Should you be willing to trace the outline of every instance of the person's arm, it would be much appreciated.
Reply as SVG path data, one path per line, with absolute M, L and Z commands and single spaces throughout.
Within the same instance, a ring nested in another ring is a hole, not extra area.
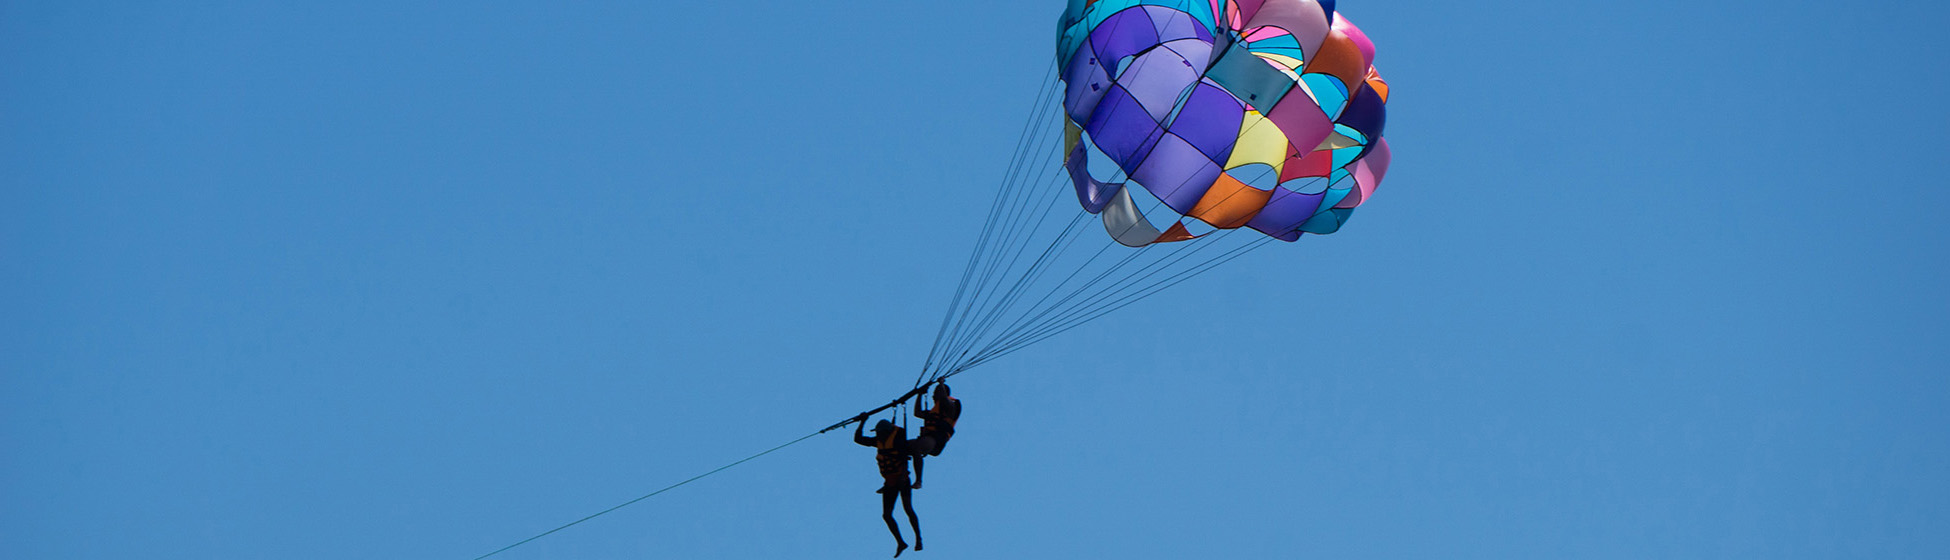
M 856 428 L 854 437 L 854 441 L 859 445 L 871 447 L 877 447 L 873 439 L 865 436 L 863 433 L 865 418 L 856 419 L 855 424 Z

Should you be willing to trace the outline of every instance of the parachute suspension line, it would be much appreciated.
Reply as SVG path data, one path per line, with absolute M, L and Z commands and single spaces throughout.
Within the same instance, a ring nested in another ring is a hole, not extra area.
M 1081 240 L 1097 216 L 1077 207 L 1068 221 L 1056 217 L 1072 193 L 1064 163 L 1069 155 L 1056 147 L 1067 134 L 1057 129 L 1065 119 L 1059 105 L 1061 85 L 1049 73 L 1026 121 L 1008 169 L 932 345 L 914 385 L 917 389 L 1062 333 L 1184 281 L 1267 243 L 1270 236 L 1188 266 L 1194 256 L 1219 247 L 1236 228 L 1201 235 L 1198 239 L 1128 248 L 1116 241 L 1145 220 L 1133 221 L 1121 232 L 1113 231 L 1093 253 Z M 1166 204 L 1160 199 L 1148 202 L 1142 215 L 1151 215 Z M 1051 285 L 1053 271 L 1063 277 Z
M 1166 249 L 1154 246 L 1132 253 L 1103 271 L 1053 304 L 1038 307 L 1044 310 L 1032 317 L 1027 317 L 1013 325 L 998 337 L 998 341 L 1009 338 L 1015 333 L 1048 323 L 1051 315 L 1061 318 L 1065 315 L 1065 306 L 1080 298 L 1085 302 L 1076 306 L 1086 305 L 1099 295 L 1117 290 L 1137 275 L 1149 270 L 1157 271 L 1156 265 L 1178 255 L 1195 251 L 1213 243 L 1216 238 L 1229 235 L 1228 233 L 1203 238 Z M 1146 256 L 1159 251 L 1165 251 L 1163 255 L 1141 266 L 1123 277 L 1109 283 L 1102 288 L 1096 287 L 1104 284 L 1103 280 L 1119 272 L 1142 256 Z
M 929 368 L 924 370 L 924 378 L 931 373 L 937 375 L 967 361 L 967 352 L 975 341 L 983 338 L 999 320 L 1008 315 L 1009 308 L 1025 293 L 1025 289 L 1041 277 L 1042 270 L 1032 270 L 1020 279 L 1013 288 L 990 306 L 977 306 L 975 311 L 966 313 L 960 321 L 965 322 L 971 317 L 978 317 L 977 324 L 973 331 L 964 335 L 959 322 L 955 330 L 949 332 L 946 354 L 930 364 Z M 1075 268 L 1070 276 L 1054 287 L 1033 305 L 1023 311 L 1006 331 L 1014 330 L 1021 323 L 1028 320 L 1040 319 L 1055 309 L 1042 307 L 1050 297 L 1062 292 L 1062 288 L 1079 273 L 1086 269 L 1117 243 L 1106 241 L 1099 251 L 1081 265 Z M 1162 250 L 1156 247 L 1145 247 L 1134 250 L 1116 265 L 1093 278 L 1059 301 L 1058 305 L 1082 295 L 1087 299 L 1094 294 L 1088 291 L 1099 282 L 1140 257 Z M 1060 165 L 1051 165 L 1056 172 L 1050 179 L 1050 189 L 1057 192 L 1069 192 L 1063 184 L 1067 174 Z M 1196 245 L 1200 242 L 1175 244 L 1169 254 L 1151 261 L 1146 267 L 1151 266 L 1185 250 L 1187 245 Z M 1068 251 L 1070 244 L 1059 235 L 1052 243 L 1064 243 L 1058 254 Z M 1165 204 L 1160 200 L 1150 205 L 1145 214 L 1152 213 Z M 1113 240 L 1138 225 L 1135 221 L 1123 230 L 1112 235 Z M 1079 219 L 1089 218 L 1090 214 L 1080 211 L 1076 214 Z M 1037 309 L 1043 309 L 1045 313 L 1029 315 Z M 1114 284 L 1109 289 L 1116 289 L 1118 285 Z M 1043 264 L 1033 262 L 1032 267 Z M 1061 156 L 1068 155 L 1052 153 Z
M 1106 251 L 1117 244 L 1113 242 L 1108 242 L 1081 265 L 1072 271 L 1069 275 L 1053 287 L 1033 304 L 1028 310 L 1043 308 L 1043 304 L 1052 296 L 1061 291 L 1062 287 L 1066 285 Z M 959 366 L 967 361 L 967 346 L 971 346 L 983 337 L 986 333 L 987 327 L 993 324 L 994 319 L 998 319 L 1003 315 L 999 313 L 992 317 L 988 325 L 983 329 L 969 336 L 964 342 L 963 354 L 953 356 L 959 361 L 948 365 L 948 367 Z M 1089 215 L 1088 214 L 1080 212 L 1080 217 Z M 1021 316 L 1016 321 L 1022 321 Z M 1134 252 L 1132 256 L 1138 254 Z M 1064 248 L 1068 248 L 1067 244 Z
M 1050 269 L 1050 265 L 1058 261 L 1061 254 L 1080 237 L 1091 215 L 1080 210 L 1074 210 L 1071 219 L 1052 235 L 1043 235 L 1047 230 L 1041 226 L 1069 196 L 1060 181 L 1062 173 L 1055 173 L 1045 179 L 1042 191 L 1050 194 L 1036 225 L 1030 227 L 1017 251 L 1018 255 L 1005 266 L 997 267 L 1005 272 L 998 281 L 1009 285 L 996 292 L 985 303 L 961 319 L 965 327 L 954 331 L 946 344 L 946 359 L 937 363 L 930 373 L 937 374 L 953 361 L 965 357 L 964 353 L 997 320 L 1001 318 Z M 1022 262 L 1020 255 L 1039 237 L 1049 237 L 1049 242 L 1037 252 L 1034 258 L 1016 272 Z M 1016 280 L 1010 282 L 1005 279 L 1012 277 Z
M 1099 290 L 1091 291 L 1103 280 L 1143 256 L 1160 251 L 1159 247 L 1149 246 L 1133 251 L 1120 261 L 1069 293 L 1053 305 L 1044 306 L 1050 297 L 1063 292 L 1063 288 L 1115 243 L 1107 243 L 1088 260 L 1017 317 L 1002 335 L 997 336 L 971 359 L 964 355 L 951 354 L 958 362 L 941 366 L 936 372 L 937 377 L 946 372 L 959 370 L 959 366 L 1002 351 L 998 349 L 1025 331 L 1043 327 L 1057 327 L 1041 332 L 1052 335 L 1069 327 L 1065 325 L 1080 315 L 1086 317 L 1077 325 L 1102 315 L 1089 306 L 1118 297 L 1139 282 L 1157 275 L 1182 261 L 1192 253 L 1212 244 L 1213 239 L 1228 236 L 1237 230 L 1229 231 L 1173 247 L 1161 257 L 1152 260 L 1135 271 Z M 980 339 L 1001 315 L 991 316 L 989 323 L 970 337 Z M 1083 302 L 1064 309 L 1065 303 L 1082 296 Z M 1030 342 L 1041 340 L 1048 336 L 1029 335 Z M 1122 307 L 1116 300 L 1107 306 Z M 1152 211 L 1162 204 L 1152 204 Z M 1157 265 L 1169 261 L 1163 268 Z M 1055 319 L 1048 318 L 1054 312 Z M 1179 277 L 1169 274 L 1167 278 Z
M 1092 314 L 1052 330 L 1046 331 L 981 356 L 938 377 L 938 379 L 946 379 L 993 360 L 1007 355 L 1048 338 L 1052 337 L 1156 294 L 1270 243 L 1274 238 L 1266 237 L 1234 249 L 1208 260 L 1193 268 L 1168 277 L 1140 291 L 1100 309 Z
M 998 297 L 997 291 L 1009 271 L 1014 269 L 1021 254 L 1027 247 L 1016 242 L 1029 236 L 1014 235 L 1014 228 L 1004 228 L 1005 237 L 1001 237 L 988 245 L 996 250 L 985 261 L 983 269 L 978 277 L 974 291 L 965 301 L 964 309 L 959 310 L 952 326 L 941 342 L 943 360 L 953 360 L 958 347 L 957 342 L 969 324 L 987 311 Z M 1014 260 L 1008 257 L 1015 254 Z
M 956 310 L 967 295 L 970 282 L 998 221 L 997 216 L 1005 205 L 1006 196 L 997 196 L 992 204 L 976 247 L 971 253 L 954 296 L 937 332 L 937 339 L 923 368 L 924 372 L 933 364 L 940 350 L 940 343 Z M 1028 155 L 1024 151 L 1034 130 L 1035 116 L 1044 111 L 1043 107 L 1049 103 L 1056 79 L 1056 64 L 1053 60 L 1046 72 L 1037 98 L 1030 108 L 1030 114 L 1025 116 L 1023 128 L 1019 134 L 1018 144 L 1012 159 L 1012 168 Z M 1006 178 L 1014 174 L 1013 168 L 1009 175 L 1005 175 L 1003 189 L 1005 193 L 1010 186 Z
M 1177 264 L 1194 253 L 1216 244 L 1217 240 L 1232 236 L 1238 230 L 1232 229 L 1216 235 L 1209 234 L 1197 240 L 1177 245 L 1164 255 L 1136 268 L 1131 274 L 1112 282 L 1107 287 L 1094 292 L 1090 291 L 1103 279 L 1115 273 L 1137 259 L 1141 255 L 1160 250 L 1155 245 L 1141 248 L 1109 268 L 1057 302 L 1045 308 L 1040 301 L 1032 309 L 1040 308 L 1045 310 L 1033 317 L 1026 315 L 1015 323 L 996 339 L 997 344 L 1037 325 L 1059 324 L 1071 316 L 1070 311 L 1084 307 L 1095 301 L 1101 301 L 1103 296 L 1118 292 Z M 1057 313 L 1057 319 L 1041 323 L 1047 316 L 1079 296 L 1083 296 L 1085 303 Z M 1154 211 L 1164 204 L 1162 200 L 1148 208 L 1147 213 Z M 1114 237 L 1120 236 L 1137 224 L 1133 223 Z M 1157 265 L 1167 260 L 1171 261 L 1161 267 Z
M 1100 284 L 1103 279 L 1116 272 L 1141 256 L 1156 249 L 1147 247 L 1138 251 L 1134 251 L 1067 293 L 1061 298 L 1052 303 L 1045 305 L 1049 297 L 1063 292 L 1062 287 L 1069 279 L 1052 290 L 1040 301 L 1028 311 L 1036 311 L 1033 315 L 1027 312 L 1015 320 L 969 361 L 973 361 L 988 353 L 996 346 L 1014 337 L 1018 332 L 1045 324 L 1049 315 L 1056 314 L 1061 317 L 1060 309 L 1079 297 L 1088 299 L 1093 292 L 1093 288 Z M 1172 248 L 1171 253 L 1183 252 L 1187 247 L 1181 246 Z M 1092 257 L 1092 261 L 1102 254 L 1101 250 Z
M 1000 293 L 991 291 L 1002 286 L 987 287 L 986 279 L 976 284 L 983 286 L 989 296 L 961 312 L 954 328 L 940 346 L 947 349 L 945 355 L 937 357 L 923 373 L 924 380 L 929 374 L 939 374 L 952 360 L 964 359 L 972 344 L 1008 310 L 1047 269 L 1047 265 L 1077 239 L 1070 235 L 1091 215 L 1079 209 L 1070 223 L 1066 225 L 1020 274 L 1015 273 L 1016 265 L 1022 262 L 1020 258 L 1041 229 L 1042 223 L 1061 202 L 1070 189 L 1063 188 L 1066 178 L 1059 159 L 1067 154 L 1051 149 L 1051 144 L 1058 135 L 1050 134 L 1041 137 L 1035 152 L 1049 154 L 1050 158 L 1045 165 L 1028 167 L 1049 169 L 1054 172 L 1046 177 L 1044 189 L 1029 192 L 1049 192 L 1053 195 L 1036 224 L 1025 228 L 1004 229 L 1004 237 L 1021 237 L 1021 244 L 1017 245 L 1016 256 L 1008 260 L 992 260 L 990 270 L 1001 273 L 1001 280 L 1015 276 L 1018 280 Z M 1044 115 L 1054 117 L 1059 113 L 1051 107 Z M 1055 123 L 1045 120 L 1037 130 Z M 1012 182 L 1017 186 L 1032 184 L 1027 182 Z M 1018 235 L 1025 230 L 1030 235 Z M 967 330 L 973 320 L 973 329 Z
M 1051 287 L 1036 303 L 1024 309 L 1004 332 L 1009 333 L 1044 325 L 1045 317 L 1055 312 L 1073 299 L 1081 297 L 1087 301 L 1104 291 L 1116 290 L 1131 278 L 1148 270 L 1157 271 L 1154 267 L 1172 256 L 1193 251 L 1217 237 L 1232 233 L 1228 231 L 1217 236 L 1210 236 L 1184 244 L 1174 244 L 1169 250 L 1159 246 L 1150 246 L 1133 249 L 1123 259 L 1067 293 L 1053 305 L 1045 305 L 1051 297 L 1064 292 L 1064 287 L 1112 248 L 1121 245 L 1112 241 L 1107 241 L 1081 265 L 1077 265 L 1064 280 Z M 1095 293 L 1092 289 L 1119 270 L 1142 257 L 1152 255 L 1165 250 L 1164 255 L 1138 268 L 1136 272 Z M 1005 313 L 991 313 L 986 324 L 968 337 L 965 342 L 970 343 L 982 338 Z M 957 360 L 953 363 L 940 365 L 936 375 L 952 370 L 973 360 L 966 355 L 951 352 L 949 356 Z M 990 344 L 976 354 L 980 356 L 1010 337 L 1006 334 L 990 340 Z M 1162 205 L 1161 200 L 1147 209 L 1147 213 L 1155 210 Z M 1089 218 L 1090 214 L 1078 211 L 1078 219 Z M 1059 185 L 1052 185 L 1053 189 L 1063 192 L 1068 192 Z M 1066 252 L 1070 245 L 1066 244 L 1062 249 Z M 1032 283 L 1036 278 L 1028 278 Z
M 922 370 L 923 379 L 936 362 L 944 348 L 943 343 L 953 337 L 948 335 L 950 324 L 974 304 L 970 292 L 970 281 L 976 278 L 976 270 L 988 268 L 982 266 L 991 245 L 999 239 L 1007 238 L 994 235 L 999 225 L 1004 225 L 1007 221 L 1000 218 L 1013 199 L 1012 192 L 1022 190 L 1022 181 L 1017 180 L 1034 144 L 1030 139 L 1042 136 L 1038 134 L 1044 116 L 1049 112 L 1048 107 L 1054 103 L 1056 88 L 1056 63 L 1053 59 L 1045 73 L 1040 90 L 1025 119 L 1009 170 L 1005 175 L 1000 192 L 992 204 L 977 243 L 965 267 L 960 283 L 938 330 L 936 340 Z M 986 281 L 985 276 L 976 286 L 977 293 Z M 916 385 L 920 385 L 923 380 L 917 378 Z
M 1068 293 L 1054 303 L 1045 305 L 1049 297 L 1064 292 L 1063 287 L 1075 276 L 1116 244 L 1108 244 L 1092 256 L 1086 264 L 1056 286 L 1035 305 L 1029 308 L 1007 328 L 972 358 L 965 358 L 959 366 L 979 360 L 1022 330 L 1038 327 L 1050 323 L 1049 315 L 1056 314 L 1059 318 L 1064 315 L 1058 311 L 1071 301 L 1080 297 L 1088 301 L 1097 293 L 1107 289 L 1093 291 L 1103 280 L 1143 256 L 1163 251 L 1167 257 L 1191 250 L 1193 244 L 1207 241 L 1202 239 L 1188 244 L 1173 247 L 1168 250 L 1149 246 L 1135 250 Z M 1139 273 L 1163 260 L 1159 259 L 1147 265 L 1138 268 Z
M 1056 314 L 1054 318 L 1000 337 L 986 354 L 1030 341 L 1036 341 L 1101 316 L 1097 311 L 1118 303 L 1118 298 L 1145 291 L 1148 287 L 1132 291 L 1132 288 L 1168 270 L 1197 253 L 1202 247 L 1188 245 L 1166 254 L 1163 258 L 1171 261 L 1161 266 L 1142 267 L 1079 303 Z M 1201 267 L 1226 256 L 1223 254 L 1194 267 L 1166 276 L 1164 280 L 1153 286 L 1183 275 L 1188 278 L 1204 271 Z M 1229 232 L 1212 238 L 1205 246 L 1217 244 L 1219 238 L 1230 236 Z
M 995 312 L 1008 294 L 1002 292 L 1003 286 L 1011 276 L 1022 277 L 1026 275 L 1015 272 L 1022 256 L 1036 236 L 1017 232 L 1027 225 L 1032 232 L 1040 229 L 1062 196 L 1057 191 L 1031 227 L 1026 216 L 1017 227 L 1007 229 L 1000 252 L 990 263 L 979 286 L 980 291 L 976 297 L 970 311 L 963 314 L 950 334 L 949 355 L 952 360 L 956 349 L 955 342 L 965 327 L 980 322 L 981 318 Z M 1026 197 L 1023 207 L 1031 207 L 1026 201 L 1036 197 Z M 993 284 L 988 283 L 990 278 L 996 279 Z
M 964 371 L 976 361 L 984 362 L 1023 345 L 1038 341 L 1102 315 L 1090 306 L 1121 307 L 1119 297 L 1144 280 L 1162 274 L 1169 278 L 1190 278 L 1165 272 L 1194 253 L 1213 244 L 1214 239 L 1229 236 L 1234 229 L 1182 244 L 1156 245 L 1133 249 L 1117 262 L 1073 289 L 1064 291 L 1067 286 L 1118 243 L 1107 241 L 1082 264 L 1074 267 L 1064 280 L 1051 287 L 1033 304 L 1017 313 L 1000 335 L 990 338 L 986 337 L 1001 320 L 1012 315 L 1011 309 L 1049 269 L 1048 263 L 1057 261 L 1074 246 L 1079 230 L 1075 227 L 1093 216 L 1079 210 L 1069 226 L 1057 235 L 1051 245 L 1019 280 L 991 304 L 982 306 L 959 321 L 966 322 L 975 316 L 976 325 L 965 334 L 957 327 L 947 346 L 948 350 L 924 372 L 924 379 L 939 379 L 952 372 Z M 1049 188 L 1058 193 L 1067 193 L 1059 166 L 1059 172 L 1050 178 Z M 1105 280 L 1141 261 L 1133 271 L 1106 284 Z M 989 342 L 979 350 L 972 348 L 976 342 L 986 338 Z M 1159 200 L 1146 211 L 1154 211 L 1163 205 Z M 1045 305 L 1061 293 L 1056 304 Z M 1067 197 L 1058 194 L 1052 203 Z
M 1086 229 L 1080 227 L 1087 222 L 1088 214 L 1080 211 L 1075 213 L 1065 225 L 1023 270 L 1021 274 L 1014 274 L 1016 280 L 981 309 L 964 317 L 964 321 L 973 321 L 967 335 L 949 341 L 947 357 L 952 360 L 961 357 L 987 329 L 1027 292 L 1026 288 L 1031 285 L 1049 269 L 1048 265 L 1055 262 L 1052 257 L 1058 255 Z M 1048 217 L 1051 211 L 1058 206 L 1065 193 L 1056 190 L 1053 203 L 1046 207 L 1043 218 L 1039 222 Z M 1013 270 L 1019 259 L 1012 262 L 1009 268 Z M 1029 245 L 1025 243 L 1021 248 L 1026 249 Z
M 972 281 L 960 292 L 944 317 L 944 328 L 939 332 L 927 366 L 916 381 L 916 386 L 923 384 L 931 372 L 952 356 L 956 343 L 972 320 L 978 318 L 1002 296 L 995 292 L 1020 262 L 1034 236 L 1024 234 L 1025 229 L 1040 227 L 1061 197 L 1052 197 L 1043 205 L 1040 217 L 1032 220 L 1040 194 L 1051 191 L 1032 187 L 1039 181 L 1026 180 L 1025 172 L 1034 169 L 1047 169 L 1048 165 L 1029 164 L 1031 156 L 1047 148 L 1048 135 L 1036 134 L 1034 142 L 1025 138 L 995 206 L 966 271 Z M 1045 88 L 1026 130 L 1033 133 L 1049 126 L 1057 91 L 1053 78 L 1046 81 Z
M 1000 237 L 988 246 L 996 248 L 977 284 L 978 293 L 958 321 L 955 330 L 950 331 L 948 339 L 951 345 L 970 319 L 982 316 L 994 301 L 996 290 L 1020 260 L 1020 256 L 1035 236 L 1023 232 L 1034 232 L 1042 223 L 1040 219 L 1032 225 L 1027 217 L 1035 207 L 1031 202 L 1039 199 L 1036 195 L 1050 191 L 1032 188 L 1036 183 L 1025 178 L 1013 180 L 1016 190 L 1010 213 L 1004 216 L 1005 225 L 999 230 Z M 1061 197 L 1052 197 L 1043 211 L 1044 220 Z M 1038 153 L 1046 148 L 1047 135 L 1031 147 Z M 1048 119 L 1043 119 L 1037 129 L 1048 125 Z M 1029 166 L 1026 170 L 1045 166 Z
M 1079 268 L 1036 303 L 1030 309 L 1043 309 L 1033 316 L 1025 314 L 1010 325 L 1004 332 L 1010 332 L 1015 330 L 1026 321 L 1032 322 L 1040 319 L 1084 292 L 1107 276 L 1143 255 L 1152 248 L 1148 247 L 1133 251 L 1117 262 L 1052 304 L 1045 306 L 1048 298 L 1062 292 L 1061 288 L 1077 275 L 1086 270 L 1089 264 L 1117 245 L 1115 242 L 1106 244 Z
M 992 312 L 986 313 L 968 335 L 959 342 L 957 348 L 961 353 L 951 354 L 960 360 L 967 352 L 991 330 L 996 323 L 1007 315 L 1007 310 L 1013 307 L 1050 268 L 1049 264 L 1057 261 L 1052 256 L 1061 255 L 1077 240 L 1085 229 L 1078 226 L 1088 222 L 1089 214 L 1078 211 L 1069 224 L 1052 242 L 1004 297 Z

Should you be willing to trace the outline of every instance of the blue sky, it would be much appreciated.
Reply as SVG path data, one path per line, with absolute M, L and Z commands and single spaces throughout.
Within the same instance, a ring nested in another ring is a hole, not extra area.
M 8 3 L 0 6 L 0 411 L 0 552 L 6 558 L 469 558 L 819 428 L 907 389 L 927 350 L 1049 57 L 1057 1 L 982 2 L 520 3 Z M 1127 310 L 957 378 L 963 428 L 916 498 L 929 545 L 924 557 L 1941 558 L 1950 553 L 1950 284 L 1946 144 L 1945 8 L 1935 3 L 1710 2 L 1691 5 L 1525 1 L 1501 3 L 1342 1 L 1379 47 L 1378 66 L 1394 87 L 1387 135 L 1396 156 L 1386 184 L 1341 233 L 1266 248 Z M 503 554 L 505 558 L 858 558 L 889 554 L 870 452 L 829 434 Z

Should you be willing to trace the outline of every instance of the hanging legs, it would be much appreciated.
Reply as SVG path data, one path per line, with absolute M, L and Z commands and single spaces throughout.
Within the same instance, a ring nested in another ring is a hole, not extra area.
M 911 493 L 911 489 L 903 489 L 899 492 L 904 509 L 910 523 L 910 526 L 915 535 L 914 549 L 918 551 L 922 550 L 923 544 L 921 529 L 918 522 L 918 518 L 913 508 Z
M 902 504 L 916 538 L 914 548 L 917 552 L 922 549 L 922 539 L 918 519 L 911 502 L 911 489 L 903 487 L 899 488 L 888 487 L 882 490 L 883 502 L 883 519 L 897 543 L 897 550 L 893 557 L 899 557 L 908 547 L 899 530 L 896 520 L 893 515 L 893 507 L 896 500 L 900 500 Z

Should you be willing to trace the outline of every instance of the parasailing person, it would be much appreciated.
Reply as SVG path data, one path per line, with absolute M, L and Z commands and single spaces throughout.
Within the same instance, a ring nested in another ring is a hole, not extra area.
M 914 414 L 924 422 L 918 434 L 909 447 L 914 465 L 914 481 L 911 487 L 920 490 L 924 477 L 923 465 L 925 456 L 938 456 L 954 433 L 956 424 L 962 412 L 961 402 L 950 395 L 950 389 L 948 385 L 936 382 L 933 389 L 933 407 L 918 408 Z
M 854 441 L 859 445 L 877 448 L 876 459 L 884 484 L 878 491 L 882 496 L 882 516 L 890 532 L 897 542 L 896 559 L 909 547 L 900 532 L 892 511 L 897 498 L 902 503 L 915 537 L 914 550 L 922 550 L 922 540 L 918 519 L 911 502 L 912 486 L 909 481 L 907 463 L 912 455 L 910 451 L 911 442 L 906 439 L 904 430 L 885 418 L 875 425 L 873 438 L 863 435 L 864 422 L 870 416 L 864 413 L 856 418 Z

